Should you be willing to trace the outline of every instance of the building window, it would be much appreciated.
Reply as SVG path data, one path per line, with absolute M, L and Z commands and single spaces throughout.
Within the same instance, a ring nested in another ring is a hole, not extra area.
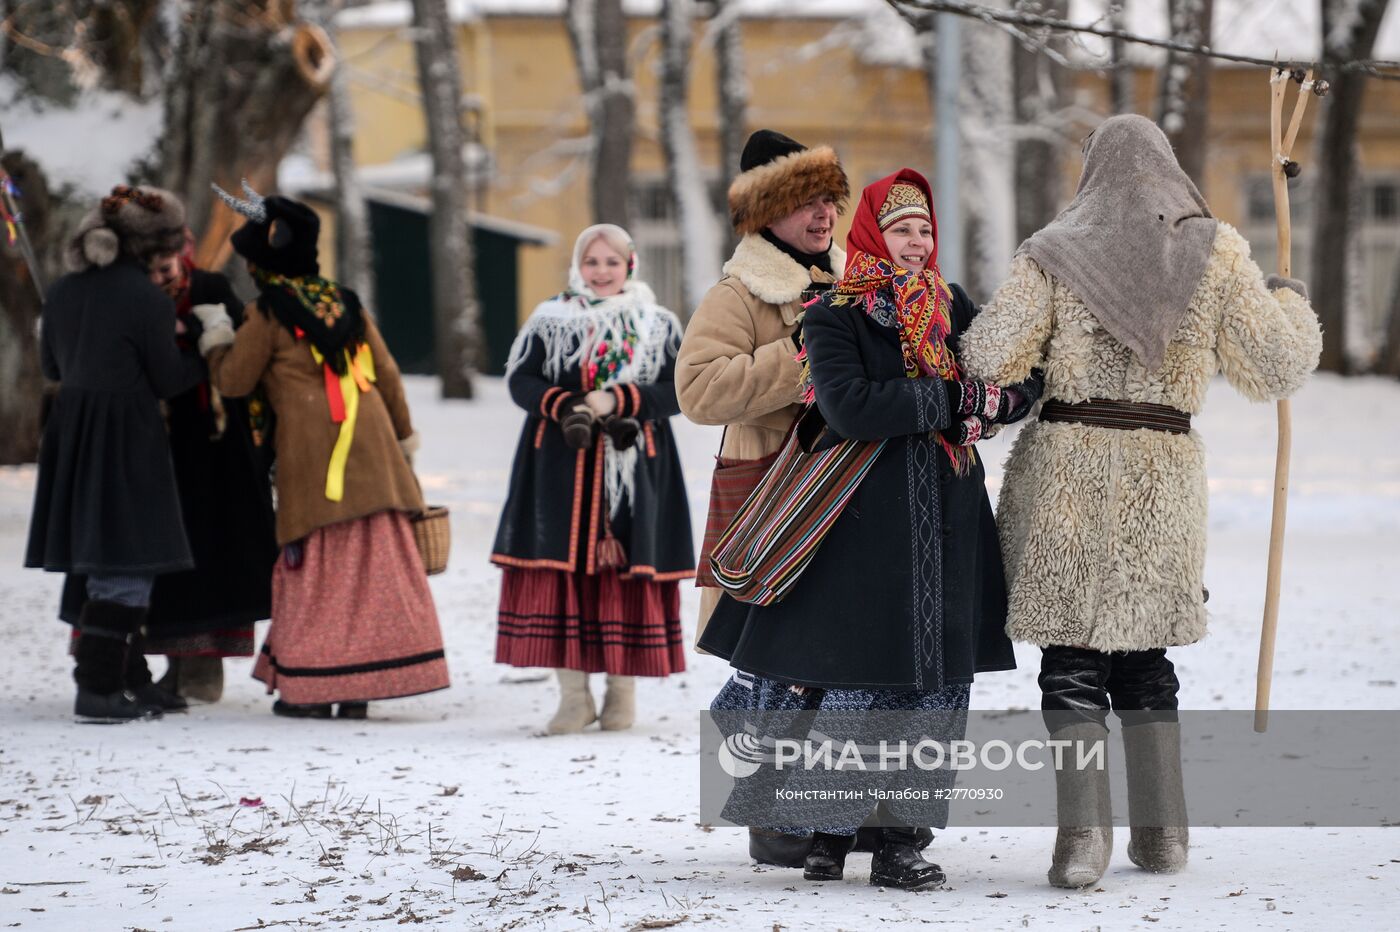
M 685 319 L 695 308 L 684 308 L 682 234 L 675 213 L 669 188 L 664 176 L 634 178 L 631 185 L 630 198 L 634 241 L 638 252 L 640 277 L 650 285 L 660 303 Z M 718 179 L 709 179 L 707 185 L 712 203 L 727 203 L 726 188 Z M 719 218 L 722 230 L 729 221 L 726 214 Z
M 1384 181 L 1368 184 L 1366 201 L 1369 207 L 1369 219 L 1378 223 L 1393 224 L 1400 220 L 1400 183 L 1392 181 Z

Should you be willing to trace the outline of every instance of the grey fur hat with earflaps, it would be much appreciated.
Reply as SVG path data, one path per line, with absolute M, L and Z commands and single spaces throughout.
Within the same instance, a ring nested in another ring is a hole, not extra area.
M 64 250 L 65 265 L 72 273 L 111 265 L 122 254 L 143 260 L 155 254 L 181 251 L 185 241 L 185 209 L 183 203 L 171 192 L 154 187 L 118 185 L 91 211 L 85 216 Z

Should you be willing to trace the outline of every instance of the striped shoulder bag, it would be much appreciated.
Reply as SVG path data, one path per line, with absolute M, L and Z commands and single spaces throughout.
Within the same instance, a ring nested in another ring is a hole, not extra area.
M 761 606 L 776 603 L 787 595 L 811 561 L 817 549 L 887 441 L 863 441 L 841 440 L 825 446 L 829 428 L 813 403 L 799 417 L 776 458 L 715 545 L 709 564 L 718 585 L 736 600 Z

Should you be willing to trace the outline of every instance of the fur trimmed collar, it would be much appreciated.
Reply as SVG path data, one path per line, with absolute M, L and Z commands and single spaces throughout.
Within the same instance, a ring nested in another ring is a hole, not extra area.
M 790 257 L 757 234 L 748 234 L 741 239 L 732 256 L 723 268 L 724 274 L 734 276 L 756 297 L 770 304 L 781 305 L 796 301 L 804 290 L 812 284 L 809 272 Z M 833 242 L 829 252 L 834 276 L 839 278 L 845 269 L 845 252 Z

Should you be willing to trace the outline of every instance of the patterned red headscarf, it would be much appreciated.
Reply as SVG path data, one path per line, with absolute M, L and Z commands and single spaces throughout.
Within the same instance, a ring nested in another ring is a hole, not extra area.
M 922 174 L 906 167 L 867 186 L 862 193 L 847 241 L 847 264 L 842 278 L 833 286 L 836 307 L 843 303 L 840 296 L 860 299 L 867 314 L 874 309 L 876 292 L 887 287 L 893 294 L 906 375 L 912 378 L 936 377 L 952 380 L 961 378 L 961 368 L 945 341 L 951 332 L 951 293 L 937 269 L 937 223 L 929 184 Z M 935 243 L 926 268 L 920 272 L 910 272 L 895 262 L 885 243 L 878 219 L 891 188 L 898 182 L 916 186 L 927 199 Z M 971 461 L 970 448 L 954 446 L 941 435 L 937 437 L 959 473 L 965 472 Z

